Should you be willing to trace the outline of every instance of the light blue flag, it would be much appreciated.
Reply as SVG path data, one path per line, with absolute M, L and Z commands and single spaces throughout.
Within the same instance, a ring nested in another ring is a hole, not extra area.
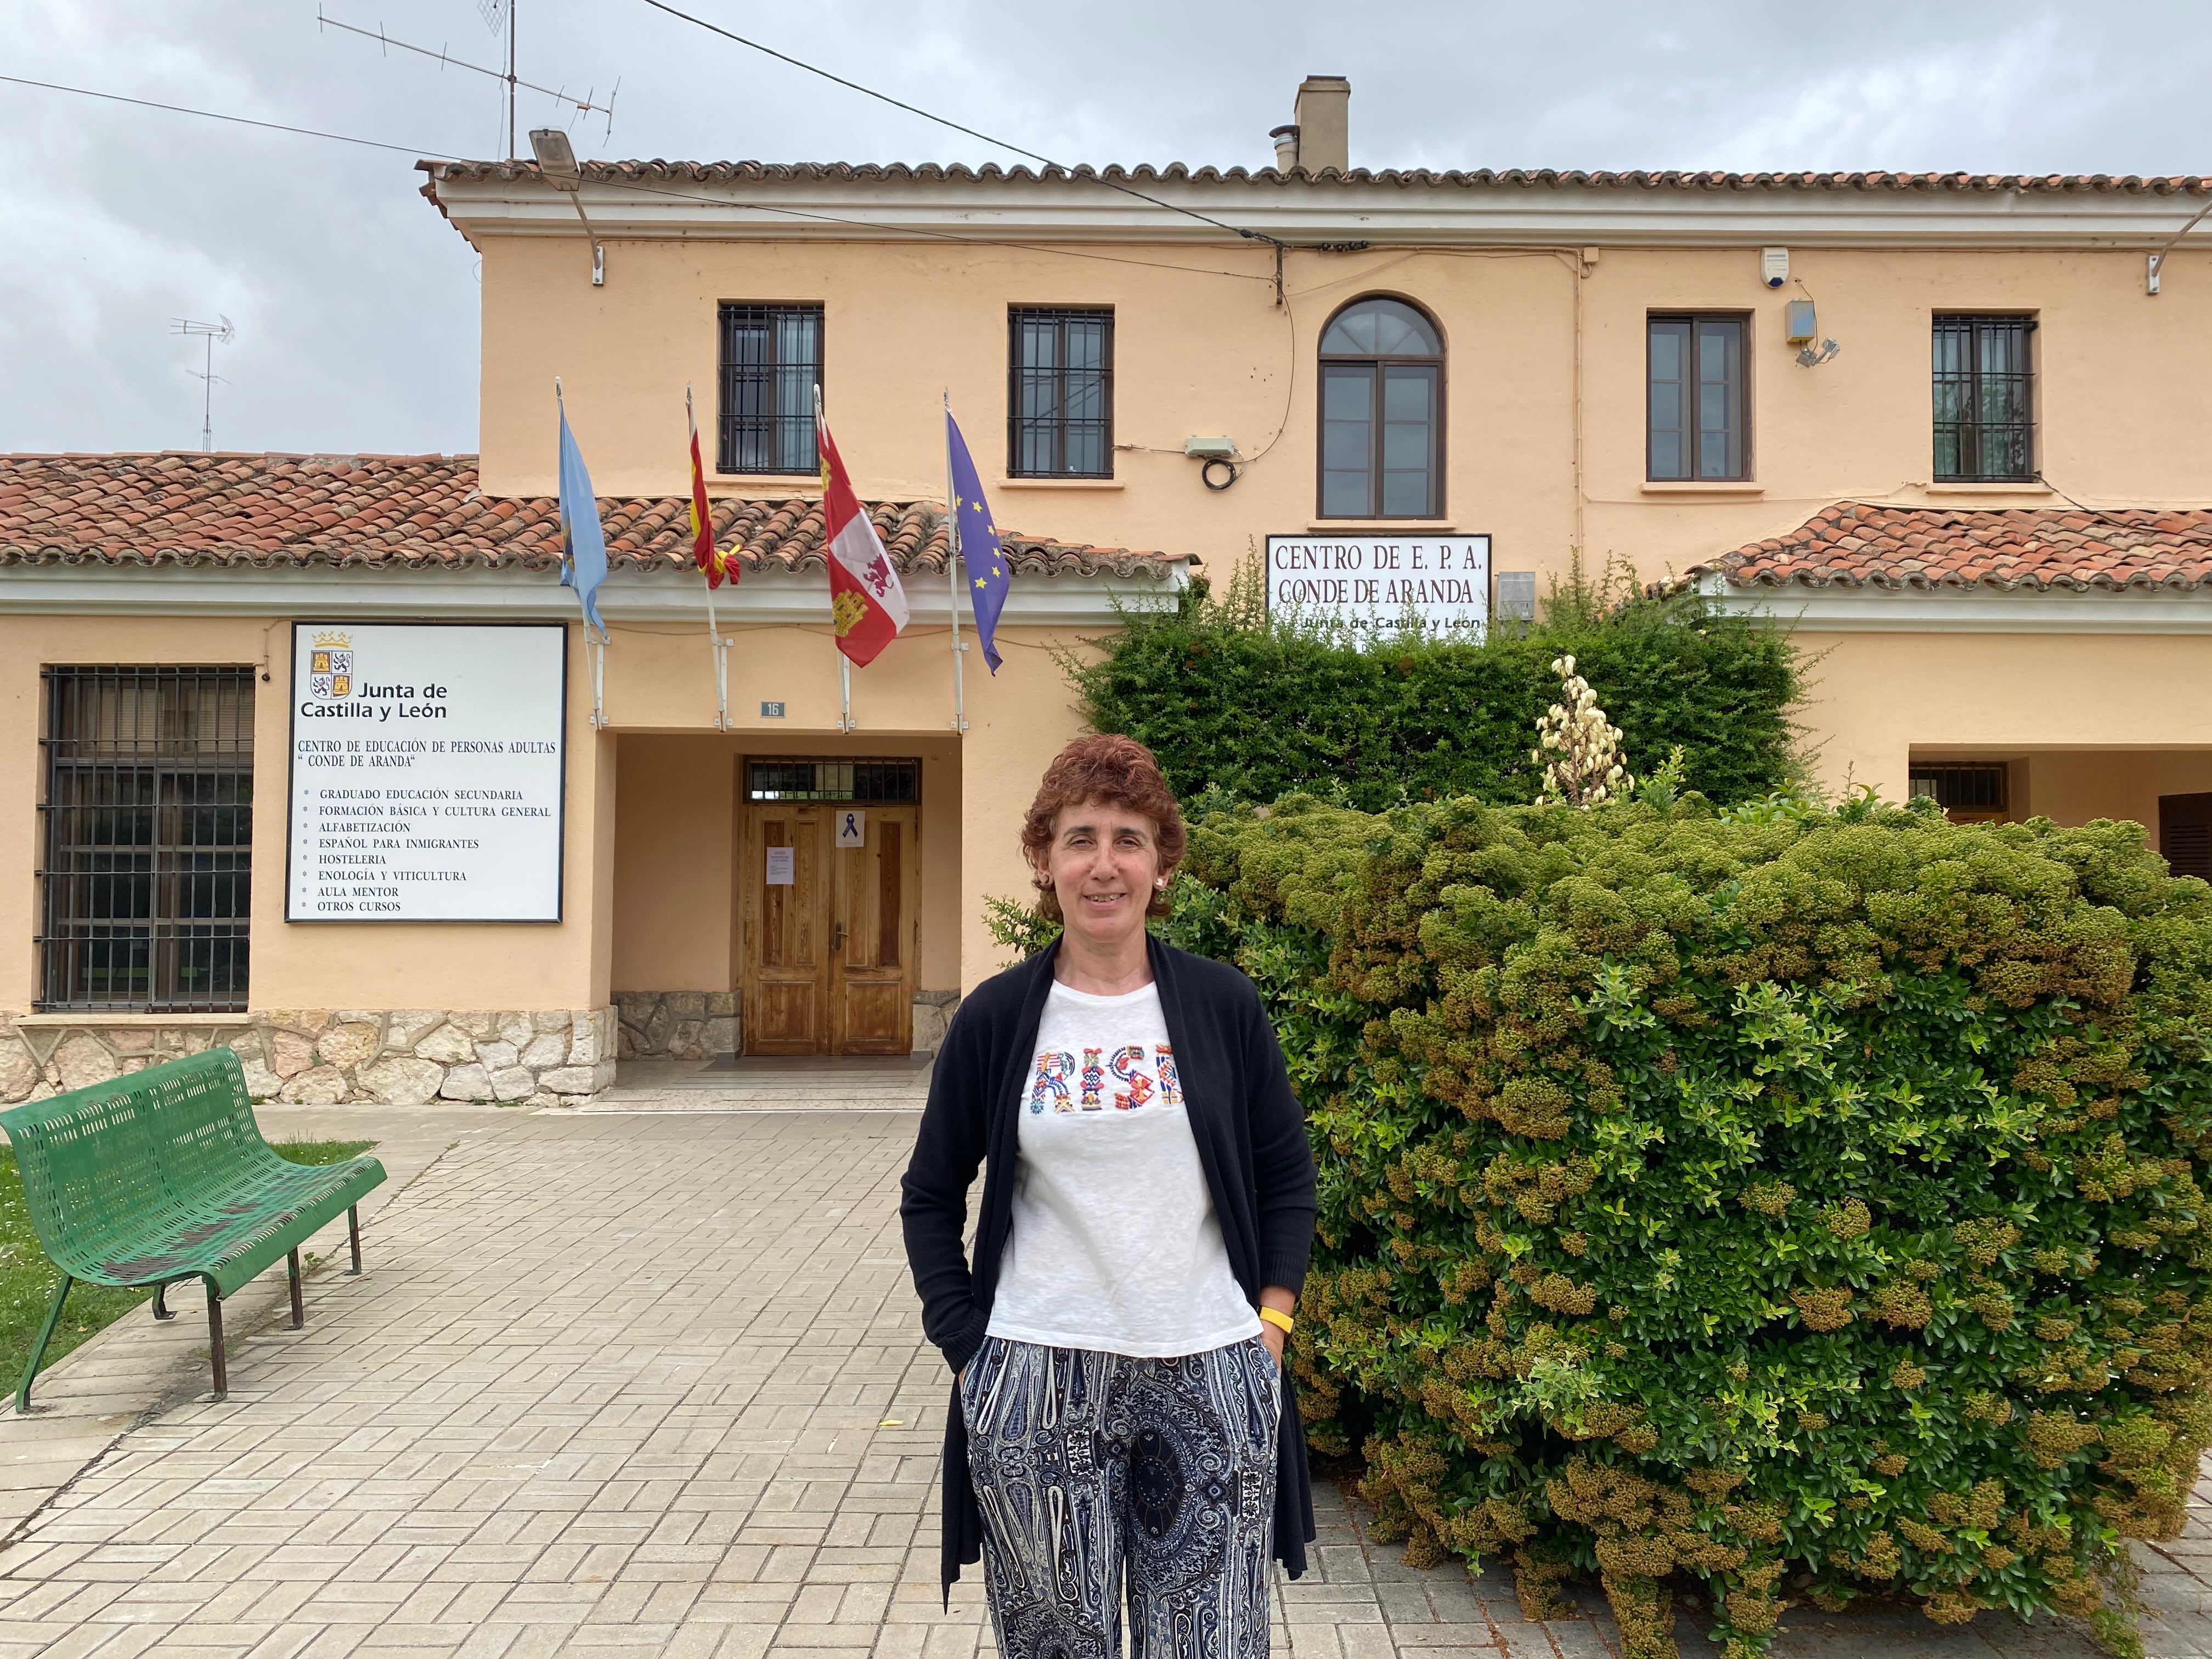
M 586 624 L 598 629 L 604 643 L 609 635 L 596 604 L 596 592 L 608 576 L 608 561 L 602 526 L 591 480 L 566 418 L 564 404 L 561 404 L 559 433 L 559 508 L 562 533 L 563 564 L 561 584 L 576 589 Z

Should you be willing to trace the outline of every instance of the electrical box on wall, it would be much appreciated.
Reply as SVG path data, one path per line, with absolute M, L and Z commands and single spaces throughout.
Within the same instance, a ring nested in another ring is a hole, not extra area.
M 1766 247 L 1761 252 L 1761 276 L 1765 285 L 1771 289 L 1779 289 L 1788 282 L 1790 274 L 1790 252 L 1787 247 Z
M 1814 303 L 1808 299 L 1790 301 L 1785 307 L 1785 339 L 1792 345 L 1809 343 L 1816 337 L 1818 331 Z

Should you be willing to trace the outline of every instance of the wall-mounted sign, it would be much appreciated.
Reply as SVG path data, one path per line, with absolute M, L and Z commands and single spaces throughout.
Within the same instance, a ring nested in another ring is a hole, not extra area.
M 787 846 L 766 848 L 765 885 L 795 886 L 794 849 Z
M 864 848 L 866 844 L 865 810 L 843 807 L 836 813 L 836 846 L 840 848 Z
M 763 701 L 759 703 L 760 717 L 763 719 L 782 719 L 786 717 L 786 704 L 781 701 Z
M 287 921 L 557 921 L 561 919 L 567 635 L 562 624 L 465 625 L 295 623 L 286 902 Z
M 1490 607 L 1491 540 L 1487 535 L 1430 535 L 1401 532 L 1368 537 L 1337 535 L 1270 536 L 1267 541 L 1267 596 L 1270 617 L 1290 617 L 1342 624 L 1367 634 L 1391 631 L 1415 621 L 1426 629 L 1479 636 L 1487 624 Z

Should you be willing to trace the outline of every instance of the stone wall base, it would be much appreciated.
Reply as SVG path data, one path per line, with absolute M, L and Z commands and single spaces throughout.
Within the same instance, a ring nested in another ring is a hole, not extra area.
M 617 1057 L 623 1060 L 652 1059 L 701 1060 L 739 1051 L 739 999 L 738 992 L 668 991 L 665 992 L 617 991 L 613 995 L 619 1021 Z
M 224 1045 L 238 1052 L 252 1098 L 309 1104 L 356 1103 L 424 1104 L 440 1100 L 538 1106 L 575 1103 L 611 1085 L 615 1075 L 616 1010 L 595 1009 L 509 1012 L 424 1010 L 266 1010 L 230 1017 L 120 1018 L 0 1015 L 0 1102 L 16 1103 L 98 1083 L 163 1061 Z
M 617 991 L 614 1004 L 619 1019 L 617 1057 L 623 1060 L 669 1059 L 696 1060 L 742 1052 L 741 993 L 732 991 Z M 913 1053 L 933 1054 L 939 1048 L 960 994 L 957 990 L 916 991 L 913 1006 Z

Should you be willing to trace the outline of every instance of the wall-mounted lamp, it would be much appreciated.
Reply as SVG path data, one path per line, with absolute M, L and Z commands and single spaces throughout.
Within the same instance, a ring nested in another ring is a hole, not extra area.
M 568 194 L 582 223 L 590 244 L 592 260 L 592 282 L 594 286 L 605 285 L 605 248 L 590 225 L 580 204 L 581 173 L 566 131 L 561 129 L 536 129 L 530 132 L 531 145 L 542 175 L 556 189 Z

